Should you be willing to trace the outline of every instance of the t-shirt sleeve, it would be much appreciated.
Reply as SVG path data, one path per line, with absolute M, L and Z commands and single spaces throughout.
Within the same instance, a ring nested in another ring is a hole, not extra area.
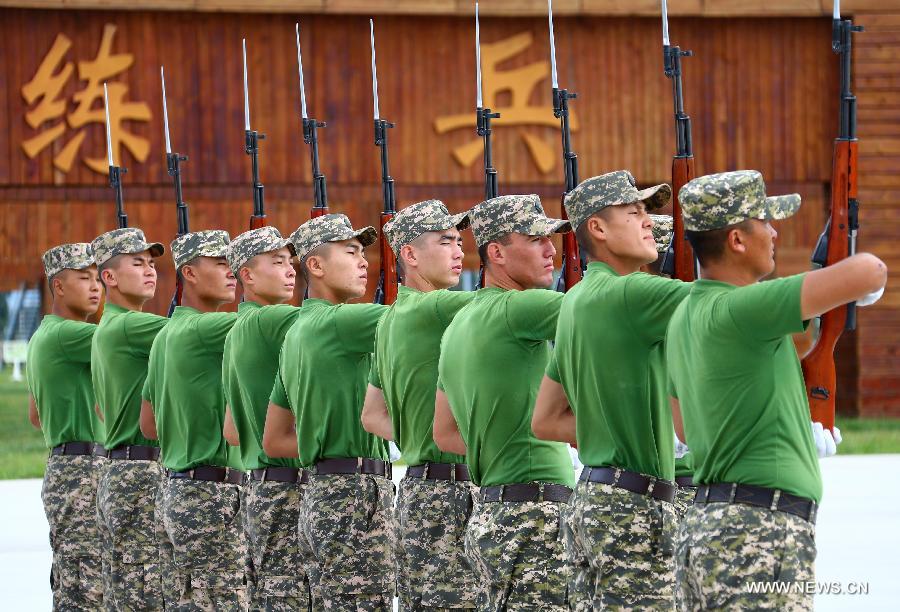
M 382 385 L 379 371 L 377 365 L 378 367 L 377 353 L 375 353 L 372 360 L 369 375 L 369 384 L 378 389 L 382 389 Z
M 470 291 L 458 291 L 442 290 L 434 292 L 434 301 L 435 313 L 440 322 L 445 326 L 449 325 L 459 310 L 471 302 L 476 292 Z
M 142 387 L 141 394 L 142 399 L 151 403 L 153 403 L 153 395 L 152 391 L 155 378 L 154 368 L 149 368 Z
M 387 312 L 388 307 L 380 304 L 347 304 L 339 306 L 335 314 L 335 324 L 338 336 L 348 351 L 359 353 L 373 353 L 375 338 L 378 323 L 383 314 Z
M 532 341 L 551 340 L 555 338 L 556 327 L 560 308 L 564 294 L 559 292 L 541 289 L 532 289 L 513 293 L 507 303 L 507 320 L 511 333 L 519 339 Z
M 93 324 L 74 321 L 66 321 L 65 324 L 60 326 L 58 330 L 58 340 L 60 349 L 65 356 L 73 362 L 82 363 L 91 363 L 91 348 L 93 335 L 96 330 L 97 326 Z
M 202 314 L 197 320 L 197 331 L 202 341 L 209 347 L 215 347 L 221 350 L 224 346 L 225 339 L 228 333 L 237 320 L 235 312 L 214 312 Z
M 629 276 L 625 281 L 623 287 L 623 304 L 636 334 L 640 335 L 648 344 L 655 344 L 663 340 L 671 317 L 677 307 L 690 292 L 691 284 L 676 280 L 643 273 L 637 273 Z
M 283 408 L 290 408 L 290 402 L 287 396 L 280 370 L 280 367 L 276 372 L 275 379 L 272 391 L 270 395 L 270 402 Z
M 779 339 L 787 335 L 802 332 L 805 327 L 801 312 L 801 296 L 804 274 L 798 274 L 738 288 L 730 292 L 727 297 L 727 307 L 734 325 L 747 337 L 763 341 Z
M 556 352 L 554 350 L 551 354 L 545 373 L 547 377 L 558 383 L 561 383 L 559 369 Z
M 280 346 L 287 332 L 296 320 L 301 308 L 285 304 L 278 304 L 280 305 L 264 306 L 261 310 L 259 320 L 260 329 L 264 335 L 277 345 Z
M 125 333 L 126 339 L 133 353 L 140 357 L 145 358 L 149 355 L 153 342 L 157 334 L 162 330 L 170 319 L 149 313 L 133 313 L 124 317 Z

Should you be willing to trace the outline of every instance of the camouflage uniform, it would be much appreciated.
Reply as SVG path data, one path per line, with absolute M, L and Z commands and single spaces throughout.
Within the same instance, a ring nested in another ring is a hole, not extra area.
M 568 610 L 567 591 L 572 578 L 572 570 L 565 547 L 566 528 L 565 522 L 570 506 L 562 502 L 539 502 L 484 502 L 479 504 L 467 528 L 465 540 L 466 552 L 479 575 L 487 583 L 478 609 L 491 611 L 512 610 Z
M 161 257 L 165 251 L 164 246 L 160 243 L 155 242 L 151 243 L 146 242 L 143 231 L 135 228 L 120 228 L 102 234 L 93 240 L 91 244 L 95 257 L 97 265 L 101 266 L 117 255 L 139 253 L 149 249 L 152 257 Z
M 477 245 L 481 247 L 491 241 L 511 233 L 518 233 L 528 236 L 549 236 L 554 233 L 562 233 L 570 231 L 575 225 L 566 220 L 554 219 L 546 216 L 538 196 L 534 194 L 528 195 L 513 195 L 499 196 L 482 202 L 470 211 L 471 228 Z
M 42 256 L 45 276 L 49 279 L 65 269 L 83 270 L 96 263 L 93 250 L 90 243 L 71 243 L 57 246 L 46 251 Z
M 735 610 L 813 610 L 813 599 L 804 593 L 750 594 L 747 583 L 761 581 L 805 582 L 814 580 L 815 528 L 813 524 L 792 514 L 739 504 L 716 503 L 692 506 L 686 514 L 677 552 L 679 564 L 686 568 L 686 581 L 680 584 L 686 610 L 730 609 Z
M 316 609 L 343 611 L 389 611 L 393 604 L 385 594 L 394 592 L 394 573 L 373 572 L 369 564 L 377 568 L 393 566 L 396 535 L 391 513 L 394 491 L 394 484 L 387 478 L 370 475 L 312 475 L 302 500 L 299 523 L 301 538 L 309 548 L 313 563 L 307 568 Z
M 668 215 L 662 215 L 650 214 L 653 224 L 652 231 L 658 252 L 663 254 L 667 250 L 672 240 L 674 228 L 674 221 L 672 216 Z
M 43 482 L 41 496 L 50 529 L 50 541 L 53 552 L 53 563 L 51 573 L 51 587 L 53 591 L 54 610 L 101 610 L 103 606 L 102 570 L 100 536 L 97 529 L 95 497 L 98 473 L 105 460 L 94 456 L 51 456 L 48 460 Z
M 384 226 L 383 230 L 394 253 L 398 258 L 400 249 L 405 245 L 409 244 L 427 232 L 445 230 L 452 227 L 461 230 L 469 228 L 470 220 L 467 212 L 451 215 L 445 205 L 440 200 L 426 200 L 411 205 L 398 212 L 393 219 Z

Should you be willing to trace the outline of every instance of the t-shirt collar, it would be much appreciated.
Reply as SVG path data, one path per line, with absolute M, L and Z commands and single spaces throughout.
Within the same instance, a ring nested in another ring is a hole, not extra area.
M 621 275 L 613 269 L 610 265 L 604 262 L 600 261 L 593 261 L 587 264 L 587 273 L 602 274 L 617 276 Z

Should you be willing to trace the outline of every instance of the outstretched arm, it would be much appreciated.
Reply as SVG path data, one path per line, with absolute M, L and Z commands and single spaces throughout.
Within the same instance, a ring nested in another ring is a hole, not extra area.
M 263 436 L 263 448 L 266 454 L 274 458 L 299 458 L 298 442 L 295 427 L 295 419 L 293 413 L 288 409 L 270 402 L 268 407 Z
M 392 423 L 387 408 L 384 396 L 382 390 L 369 383 L 361 416 L 361 420 L 363 427 L 366 431 L 389 441 L 393 440 L 393 436 Z
M 803 320 L 811 319 L 837 307 L 860 299 L 883 288 L 887 281 L 887 266 L 877 257 L 868 253 L 859 253 L 831 265 L 806 273 L 801 290 L 801 312 Z

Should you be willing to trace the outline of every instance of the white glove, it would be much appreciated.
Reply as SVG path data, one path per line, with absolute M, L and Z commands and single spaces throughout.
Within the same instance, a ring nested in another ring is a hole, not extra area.
M 811 422 L 812 432 L 818 455 L 820 458 L 829 457 L 835 455 L 837 451 L 837 446 L 842 440 L 839 428 L 835 427 L 833 432 L 824 428 L 821 422 Z
M 580 460 L 579 452 L 575 448 L 570 445 L 567 445 L 573 467 L 577 475 L 581 471 L 584 466 Z
M 389 451 L 390 461 L 393 462 L 397 461 L 401 456 L 401 451 L 393 441 L 389 441 Z
M 882 288 L 874 292 L 868 294 L 856 302 L 857 306 L 862 307 L 870 306 L 878 301 L 882 296 L 884 292 L 884 286 Z

